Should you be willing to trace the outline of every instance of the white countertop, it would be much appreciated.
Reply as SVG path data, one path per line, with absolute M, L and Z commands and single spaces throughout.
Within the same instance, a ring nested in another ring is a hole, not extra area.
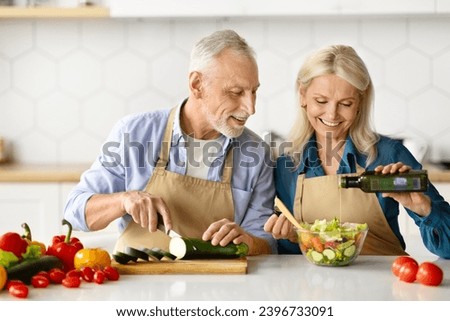
M 53 285 L 45 289 L 31 289 L 27 301 L 33 300 L 38 301 L 154 301 L 225 301 L 229 300 L 246 301 L 376 301 L 406 300 L 411 301 L 419 300 L 438 301 L 450 299 L 450 260 L 436 260 L 434 256 L 415 257 L 420 262 L 427 260 L 436 262 L 444 271 L 444 282 L 438 287 L 425 286 L 418 283 L 411 284 L 400 281 L 392 274 L 390 269 L 395 256 L 360 256 L 352 265 L 344 267 L 323 267 L 311 265 L 302 255 L 268 255 L 248 258 L 248 273 L 243 275 L 122 275 L 118 281 L 110 281 L 101 285 L 83 282 L 79 289 L 66 289 L 59 285 Z M 6 291 L 1 291 L 0 300 L 18 300 L 9 295 Z

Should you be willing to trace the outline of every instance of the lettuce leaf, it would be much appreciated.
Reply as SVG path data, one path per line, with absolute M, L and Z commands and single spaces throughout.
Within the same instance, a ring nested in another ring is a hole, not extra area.
M 18 264 L 19 260 L 15 254 L 9 251 L 5 251 L 1 249 L 0 250 L 0 265 L 1 265 L 6 269 L 7 269 L 17 264 Z

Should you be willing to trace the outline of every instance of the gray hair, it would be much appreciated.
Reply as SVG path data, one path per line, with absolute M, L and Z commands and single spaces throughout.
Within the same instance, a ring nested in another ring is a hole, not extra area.
M 240 37 L 234 30 L 222 30 L 214 32 L 210 35 L 203 38 L 194 46 L 191 52 L 191 56 L 189 72 L 196 71 L 204 71 L 213 59 L 219 55 L 223 50 L 228 49 L 247 57 L 256 61 L 256 56 L 255 52 L 248 44 L 244 38 Z

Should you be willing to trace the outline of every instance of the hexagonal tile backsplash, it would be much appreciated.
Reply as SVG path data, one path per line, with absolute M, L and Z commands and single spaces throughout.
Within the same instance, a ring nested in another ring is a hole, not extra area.
M 271 131 L 283 136 L 288 134 L 296 108 L 294 86 L 297 71 L 305 55 L 323 46 L 334 43 L 342 43 L 354 46 L 366 62 L 372 75 L 376 92 L 374 123 L 379 133 L 397 136 L 417 137 L 427 142 L 429 147 L 427 156 L 428 160 L 450 159 L 450 21 L 444 17 L 389 17 L 377 19 L 369 17 L 326 18 L 322 17 L 301 18 L 201 19 L 157 19 L 57 20 L 4 20 L 0 22 L 0 136 L 4 137 L 15 160 L 30 163 L 89 163 L 93 161 L 110 129 L 122 116 L 131 113 L 172 107 L 187 95 L 187 74 L 191 47 L 195 41 L 217 29 L 232 28 L 239 32 L 256 50 L 259 60 L 261 88 L 258 93 L 257 112 L 249 121 L 248 126 L 260 134 Z

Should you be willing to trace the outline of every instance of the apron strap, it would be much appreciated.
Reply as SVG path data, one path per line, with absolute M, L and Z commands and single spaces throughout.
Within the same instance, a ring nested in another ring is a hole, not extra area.
M 161 149 L 158 161 L 157 162 L 156 167 L 162 168 L 166 168 L 168 162 L 171 144 L 172 138 L 173 124 L 176 112 L 176 107 L 175 107 L 171 109 L 166 127 L 162 143 L 161 144 Z
M 303 188 L 303 183 L 305 178 L 305 174 L 300 174 L 297 179 L 296 188 L 296 190 L 294 202 L 294 215 L 297 220 L 302 221 L 303 221 L 303 217 L 301 211 L 302 204 Z
M 223 169 L 223 173 L 222 182 L 225 183 L 229 183 L 231 182 L 233 163 L 233 148 L 229 148 L 231 149 L 227 152 L 227 154 L 224 167 Z

